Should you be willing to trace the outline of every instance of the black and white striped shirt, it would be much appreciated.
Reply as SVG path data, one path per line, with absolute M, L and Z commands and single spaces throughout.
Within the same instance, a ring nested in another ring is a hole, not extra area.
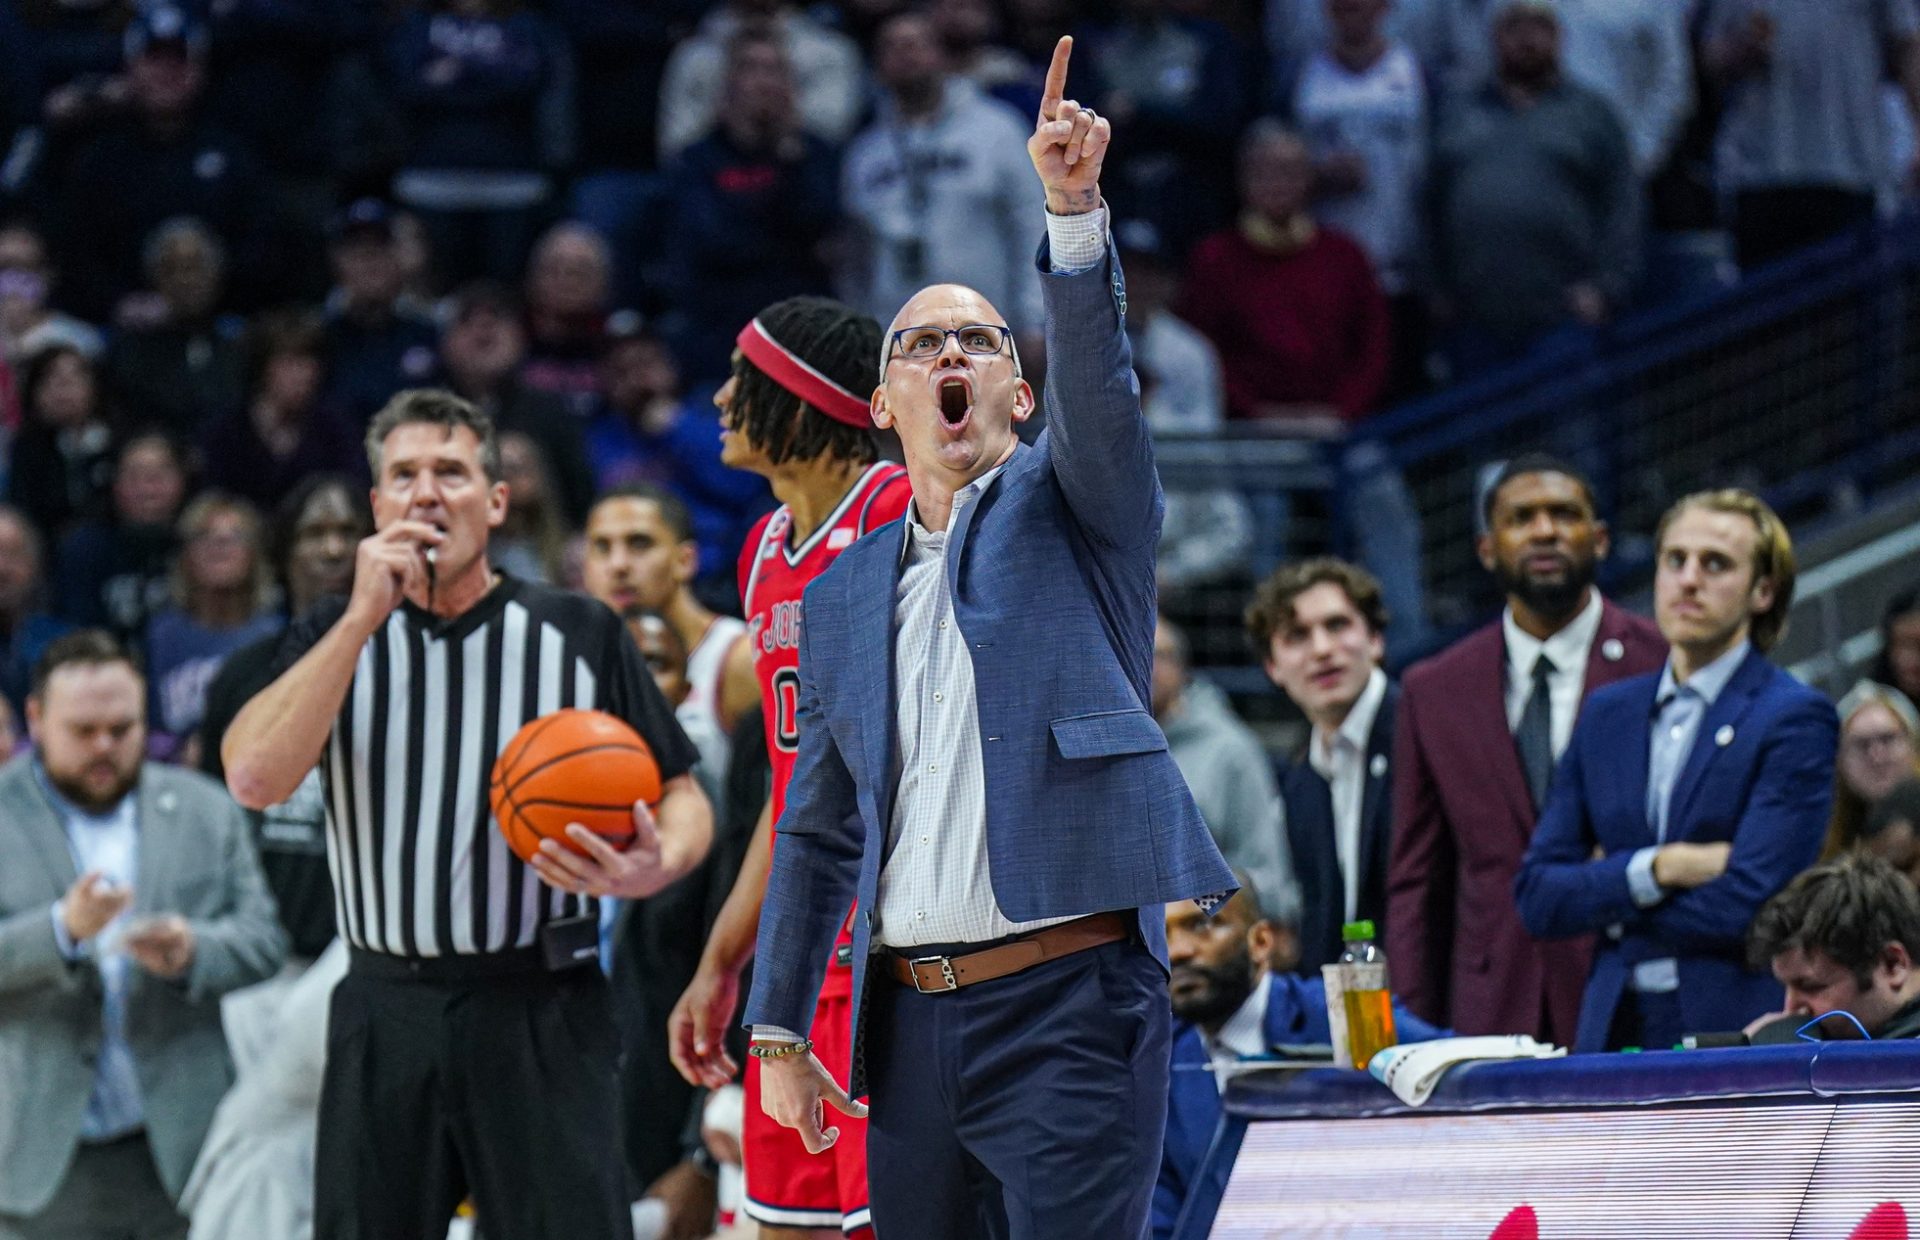
M 320 772 L 327 801 L 328 847 L 341 933 L 353 947 L 409 957 L 486 953 L 533 945 L 543 922 L 593 911 L 594 901 L 549 887 L 509 850 L 489 811 L 488 784 L 494 759 L 526 721 L 568 706 L 603 710 L 631 723 L 653 749 L 664 782 L 690 769 L 697 756 L 617 616 L 593 599 L 503 577 L 485 598 L 461 616 L 445 621 L 404 602 L 361 650 L 356 672 L 321 759 Z M 295 664 L 343 614 L 346 600 L 332 600 L 294 625 L 279 653 L 276 675 Z

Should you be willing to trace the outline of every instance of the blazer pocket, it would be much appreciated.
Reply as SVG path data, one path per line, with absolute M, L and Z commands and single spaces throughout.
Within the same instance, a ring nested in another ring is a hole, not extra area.
M 1146 710 L 1132 709 L 1076 716 L 1052 720 L 1049 725 L 1056 744 L 1062 756 L 1069 759 L 1108 757 L 1164 751 L 1168 748 L 1165 734 Z

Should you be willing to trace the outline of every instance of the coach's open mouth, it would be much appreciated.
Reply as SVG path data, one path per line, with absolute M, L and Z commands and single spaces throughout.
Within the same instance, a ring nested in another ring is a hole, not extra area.
M 972 409 L 972 396 L 970 382 L 962 376 L 949 376 L 936 381 L 936 393 L 938 406 L 943 424 L 951 431 L 957 432 L 963 429 L 969 421 Z

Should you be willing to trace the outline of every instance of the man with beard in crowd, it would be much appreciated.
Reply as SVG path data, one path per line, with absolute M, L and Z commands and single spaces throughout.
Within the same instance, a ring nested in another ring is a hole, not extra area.
M 1258 894 L 1245 872 L 1235 872 L 1241 890 L 1210 920 L 1192 900 L 1167 904 L 1165 914 L 1174 1025 L 1168 1115 L 1161 1167 L 1153 1198 L 1152 1219 L 1154 1240 L 1172 1236 L 1186 1201 L 1197 1195 L 1195 1182 L 1219 1124 L 1226 1065 L 1250 1058 L 1284 1058 L 1332 1040 L 1323 979 L 1284 971 L 1298 951 L 1298 904 L 1290 893 Z M 1447 1035 L 1395 1004 L 1395 1028 L 1401 1043 L 1428 1040 Z M 1213 1168 L 1223 1179 L 1227 1167 Z
M 1502 618 L 1407 671 L 1403 681 L 1395 749 L 1395 827 L 1388 881 L 1387 949 L 1400 995 L 1422 1017 L 1468 1034 L 1530 1034 L 1565 1046 L 1573 1040 L 1590 954 L 1588 941 L 1535 942 L 1521 927 L 1511 890 L 1554 770 L 1586 695 L 1600 686 L 1659 668 L 1667 646 L 1654 625 L 1607 602 L 1593 585 L 1596 564 L 1610 551 L 1608 526 L 1597 517 L 1591 485 L 1573 466 L 1545 455 L 1527 453 L 1504 465 L 1484 494 L 1479 557 L 1507 594 Z

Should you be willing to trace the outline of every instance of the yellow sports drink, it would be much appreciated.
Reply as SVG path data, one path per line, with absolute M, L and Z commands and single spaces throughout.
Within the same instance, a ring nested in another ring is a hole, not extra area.
M 1385 954 L 1373 941 L 1375 929 L 1371 920 L 1346 923 L 1342 931 L 1346 947 L 1339 961 L 1344 983 L 1342 998 L 1346 1020 L 1346 1031 L 1354 1067 L 1365 1072 L 1372 1057 L 1380 1050 L 1397 1044 Z

